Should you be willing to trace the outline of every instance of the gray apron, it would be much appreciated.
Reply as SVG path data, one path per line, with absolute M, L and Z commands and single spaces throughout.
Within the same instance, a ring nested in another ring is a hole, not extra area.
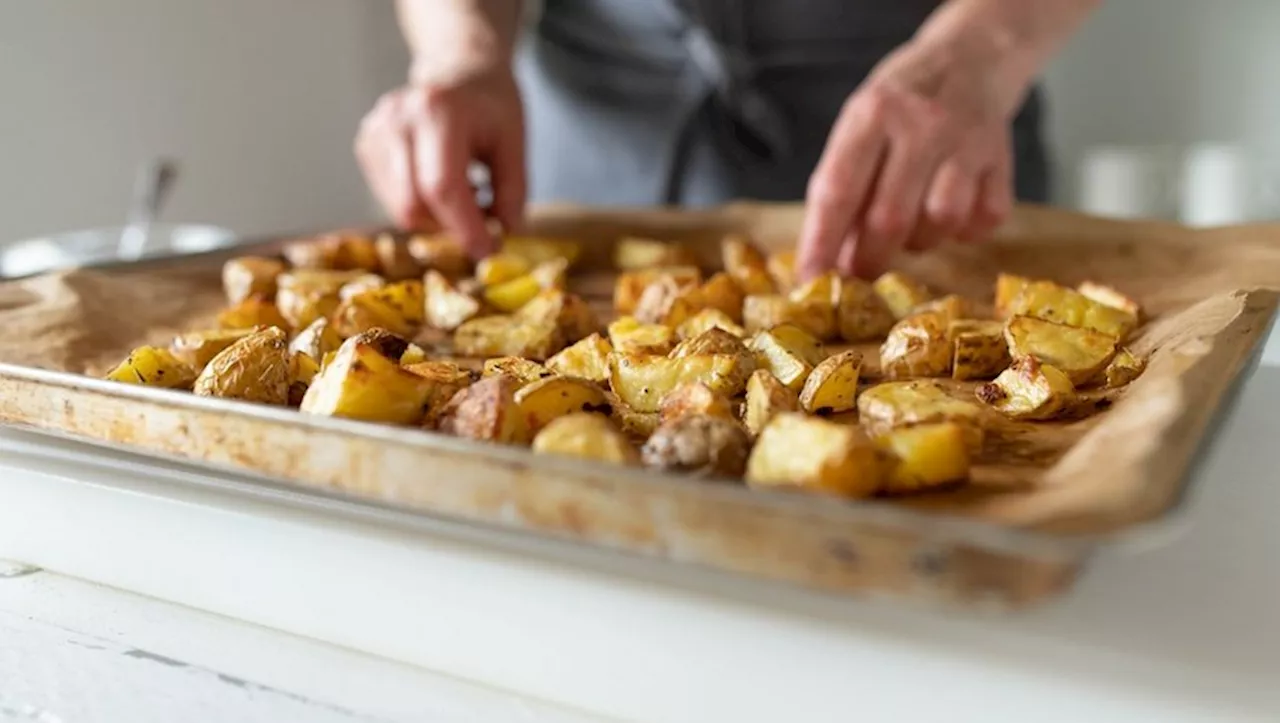
M 672 204 L 699 206 L 735 199 L 800 200 L 842 104 L 880 59 L 909 38 L 938 4 L 935 0 L 547 0 L 535 31 L 520 48 L 517 66 L 527 112 L 531 200 L 633 205 Z M 1013 123 L 1016 190 L 1021 200 L 1047 201 L 1048 162 L 1041 135 L 1041 98 L 1034 92 Z

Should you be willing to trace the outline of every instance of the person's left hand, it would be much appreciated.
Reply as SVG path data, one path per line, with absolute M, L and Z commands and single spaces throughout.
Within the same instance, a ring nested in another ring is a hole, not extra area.
M 984 237 L 1008 215 L 1013 205 L 1012 158 L 1009 123 L 1026 87 L 1012 88 L 980 53 L 944 52 L 908 44 L 885 59 L 844 105 L 807 189 L 805 220 L 796 263 L 803 279 L 834 268 L 844 275 L 875 276 L 885 269 L 891 257 L 900 249 L 925 250 L 946 239 L 975 240 Z

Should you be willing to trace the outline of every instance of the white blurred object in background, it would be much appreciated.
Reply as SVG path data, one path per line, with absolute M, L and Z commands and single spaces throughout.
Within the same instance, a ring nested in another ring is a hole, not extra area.
M 1080 168 L 1078 192 L 1078 207 L 1084 212 L 1103 217 L 1125 219 L 1170 217 L 1175 212 L 1177 171 L 1176 157 L 1170 150 L 1159 147 L 1135 146 L 1098 146 L 1085 152 Z
M 1256 219 L 1265 214 L 1274 196 L 1274 184 L 1266 175 L 1266 169 L 1257 162 L 1258 155 L 1241 145 L 1225 143 L 1206 143 L 1193 146 L 1185 153 L 1180 186 L 1180 217 L 1183 223 L 1193 226 L 1217 226 L 1241 223 Z

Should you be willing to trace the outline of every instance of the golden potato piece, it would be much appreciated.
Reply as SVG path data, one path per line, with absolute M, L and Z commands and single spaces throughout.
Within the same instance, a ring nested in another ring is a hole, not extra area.
M 969 319 L 978 315 L 972 302 L 959 295 L 951 294 L 943 297 L 926 302 L 917 307 L 910 316 L 914 316 L 923 313 L 938 313 L 949 322 Z
M 510 253 L 496 253 L 477 262 L 475 274 L 476 279 L 485 286 L 493 286 L 527 275 L 533 266 L 523 258 Z
M 317 238 L 295 241 L 285 245 L 283 254 L 292 267 L 303 269 L 322 269 L 376 271 L 380 270 L 380 262 L 373 239 L 357 233 L 344 233 L 340 232 L 325 235 Z
M 854 498 L 871 496 L 880 487 L 883 471 L 882 455 L 869 437 L 857 426 L 840 424 L 798 413 L 778 413 L 761 431 L 749 459 L 746 474 L 747 484 L 753 488 L 794 490 Z
M 998 318 L 1005 319 L 1012 315 L 1012 305 L 1025 287 L 1031 283 L 1030 279 L 1012 274 L 1000 273 L 997 278 L 995 286 L 995 311 Z
M 578 412 L 599 412 L 607 414 L 611 411 L 611 405 L 600 387 L 588 380 L 557 376 L 552 376 L 525 385 L 516 392 L 515 399 L 526 419 L 526 423 L 532 431 L 536 432 L 558 417 Z
M 911 315 L 899 321 L 891 330 L 880 350 L 881 367 L 883 376 L 892 379 L 946 376 L 950 374 L 953 355 L 952 341 L 949 337 L 949 317 L 943 312 L 934 311 Z
M 600 324 L 595 314 L 587 303 L 580 296 L 557 289 L 548 289 L 540 292 L 515 314 L 515 318 L 526 322 L 537 323 L 551 322 L 557 326 L 564 343 L 573 343 L 599 331 Z
M 305 397 L 305 393 L 320 371 L 319 365 L 314 358 L 304 353 L 290 352 L 290 382 L 288 400 L 288 406 L 298 407 Z
M 535 436 L 532 443 L 532 451 L 536 454 L 548 454 L 574 457 L 623 465 L 639 465 L 640 454 L 627 438 L 607 417 L 600 414 L 579 412 L 554 419 Z
M 222 280 L 224 291 L 230 304 L 236 305 L 251 297 L 256 296 L 269 300 L 274 298 L 277 288 L 276 278 L 285 271 L 285 264 L 278 259 L 252 256 L 233 258 L 226 262 L 222 269 Z
M 797 392 L 801 389 L 813 369 L 824 357 L 820 343 L 806 331 L 794 325 L 785 324 L 757 333 L 748 341 L 748 348 L 755 354 L 757 366 L 768 370 L 784 385 Z
M 241 339 L 257 330 L 253 328 L 247 329 L 226 329 L 187 333 L 177 337 L 171 342 L 169 350 L 174 356 L 193 369 L 191 382 L 195 380 L 193 375 L 203 368 L 214 356 Z
M 439 422 L 439 430 L 445 433 L 470 439 L 511 444 L 527 444 L 532 438 L 524 413 L 514 398 L 520 382 L 510 377 L 500 375 L 483 379 L 457 392 L 447 404 Z
M 902 319 L 910 315 L 919 306 L 931 300 L 932 295 L 926 286 L 900 272 L 891 271 L 882 275 L 873 282 L 873 289 L 882 299 L 892 312 L 896 319 Z
M 887 494 L 903 494 L 930 490 L 968 480 L 971 464 L 966 427 L 952 421 L 895 429 L 876 439 L 876 444 L 889 456 L 888 471 L 879 490 Z
M 459 355 L 472 357 L 517 356 L 539 361 L 547 359 L 564 347 L 564 336 L 554 322 L 546 320 L 528 320 L 512 316 L 491 316 L 472 319 L 458 327 L 454 335 L 455 350 Z
M 881 383 L 862 392 L 857 401 L 860 422 L 875 434 L 883 434 L 894 428 L 941 422 L 954 422 L 965 426 L 971 449 L 980 449 L 982 444 L 982 418 L 984 414 L 983 408 L 972 402 L 954 398 L 937 382 L 924 380 Z
M 429 404 L 435 387 L 433 380 L 399 365 L 398 360 L 405 347 L 397 348 L 372 334 L 363 334 L 348 339 L 313 380 L 301 403 L 301 411 L 312 414 L 394 424 L 411 425 L 419 424 L 430 410 Z
M 739 235 L 731 235 L 724 238 L 721 243 L 722 262 L 725 270 L 734 280 L 744 294 L 767 295 L 776 293 L 777 289 L 771 277 L 768 273 L 765 255 L 749 240 Z
M 1126 312 L 1135 319 L 1141 319 L 1141 308 L 1137 301 L 1112 287 L 1094 281 L 1085 281 L 1078 285 L 1077 292 L 1098 303 Z
M 391 281 L 399 281 L 420 278 L 424 270 L 410 250 L 407 243 L 403 240 L 390 233 L 382 233 L 375 240 L 375 252 L 379 261 L 379 272 L 382 276 Z
M 447 278 L 456 279 L 467 275 L 471 269 L 471 261 L 459 243 L 450 237 L 439 235 L 415 235 L 408 240 L 406 247 L 411 257 L 427 271 L 435 271 Z
M 377 274 L 368 273 L 359 275 L 341 286 L 337 293 L 340 302 L 349 300 L 353 297 L 370 290 L 387 286 L 388 280 Z
M 557 258 L 542 262 L 533 267 L 529 273 L 532 278 L 537 281 L 541 289 L 558 289 L 565 290 L 567 285 L 569 262 L 563 258 Z
M 614 352 L 610 357 L 611 373 L 611 388 L 623 403 L 640 412 L 659 412 L 662 399 L 681 384 L 701 381 L 718 394 L 732 397 L 743 391 L 747 378 L 752 370 L 744 367 L 740 356 L 728 354 L 696 355 L 679 358 L 659 357 Z
M 162 388 L 190 390 L 196 379 L 197 372 L 193 367 L 170 351 L 159 347 L 145 346 L 132 350 L 128 357 L 105 375 L 105 379 L 117 382 Z
M 510 313 L 518 310 L 524 306 L 543 290 L 543 286 L 535 277 L 527 274 L 486 288 L 484 292 L 485 301 L 498 310 Z
M 674 343 L 674 334 L 670 327 L 657 324 L 644 324 L 632 317 L 624 316 L 609 324 L 607 329 L 610 342 L 614 350 L 621 352 L 665 355 L 672 350 Z
M 701 283 L 701 271 L 695 266 L 680 266 L 678 267 L 662 267 L 622 273 L 618 276 L 614 287 L 613 304 L 616 312 L 623 315 L 630 315 L 634 313 L 642 295 L 649 286 L 663 278 L 670 277 L 681 287 L 696 286 Z
M 802 304 L 809 303 L 815 303 L 830 306 L 834 309 L 839 303 L 842 292 L 843 281 L 835 271 L 829 271 L 813 278 L 801 285 L 794 288 L 787 296 L 794 302 Z
M 481 306 L 478 300 L 460 291 L 441 273 L 431 269 L 424 276 L 424 295 L 425 299 L 424 318 L 427 324 L 437 329 L 454 330 L 480 313 Z
M 724 272 L 715 274 L 699 287 L 697 297 L 703 309 L 718 310 L 736 323 L 741 322 L 743 309 L 744 295 L 738 283 L 728 274 Z
M 1017 419 L 1036 420 L 1049 420 L 1059 415 L 1075 398 L 1074 387 L 1065 373 L 1032 357 L 1016 358 L 1010 368 L 1003 372 L 992 382 L 980 385 L 975 392 L 979 399 L 1007 416 Z
M 327 319 L 318 319 L 298 334 L 289 344 L 289 351 L 296 353 L 304 353 L 316 360 L 323 360 L 326 354 L 337 350 L 343 341 Z
M 644 465 L 667 471 L 710 477 L 726 477 L 739 478 L 744 473 L 751 450 L 751 440 L 741 426 L 734 420 L 721 417 L 694 414 L 681 416 L 662 423 L 647 440 L 641 452 Z
M 259 296 L 251 296 L 235 306 L 222 310 L 217 317 L 217 324 L 220 329 L 246 329 L 258 327 L 278 327 L 282 329 L 290 329 L 290 323 L 270 300 Z
M 521 257 L 532 267 L 547 261 L 562 259 L 566 260 L 571 268 L 581 254 L 581 247 L 576 241 L 541 237 L 508 236 L 503 238 L 501 244 L 501 252 Z
M 800 405 L 806 412 L 825 415 L 847 411 L 854 409 L 862 360 L 861 355 L 854 351 L 846 351 L 830 357 L 816 366 L 808 377 L 799 395 Z
M 835 306 L 819 301 L 808 301 L 798 302 L 781 295 L 757 296 L 745 296 L 743 310 L 744 324 L 748 332 L 753 333 L 785 324 L 791 324 L 802 328 L 812 335 L 821 340 L 833 339 L 837 331 Z
M 669 355 L 673 358 L 679 358 L 694 355 L 719 354 L 729 354 L 741 357 L 743 366 L 755 367 L 754 356 L 741 339 L 729 332 L 717 327 L 713 327 L 697 336 L 684 340 L 673 349 Z
M 546 368 L 555 373 L 564 376 L 583 378 L 599 383 L 606 381 L 609 377 L 609 365 L 608 356 L 615 350 L 611 343 L 596 333 L 574 343 L 547 360 Z
M 1106 334 L 1089 329 L 1072 327 L 1026 316 L 1013 316 L 1005 327 L 1005 336 L 1010 354 L 1014 357 L 1035 356 L 1041 363 L 1049 365 L 1063 372 L 1071 380 L 1073 385 L 1081 385 L 1096 377 L 1116 353 L 1116 339 Z
M 507 356 L 488 359 L 483 363 L 482 372 L 482 377 L 496 376 L 505 374 L 514 378 L 521 384 L 525 385 L 554 376 L 547 368 L 537 362 L 519 357 Z
M 1127 349 L 1121 348 L 1106 367 L 1104 373 L 1105 386 L 1111 389 L 1118 388 L 1126 385 L 1138 377 L 1145 368 L 1146 364 L 1145 360 L 1138 357 Z
M 196 395 L 221 397 L 265 404 L 284 405 L 289 402 L 289 388 L 292 381 L 292 366 L 287 346 L 287 334 L 277 327 L 269 327 L 255 332 L 239 340 L 212 358 L 195 380 L 194 391 Z
M 876 293 L 871 284 L 860 279 L 850 278 L 841 281 L 837 312 L 837 324 L 840 337 L 849 342 L 855 343 L 875 340 L 886 336 L 896 321 L 896 317 L 880 295 Z
M 613 259 L 615 268 L 622 271 L 631 271 L 668 266 L 698 266 L 698 260 L 696 254 L 682 244 L 638 237 L 626 237 L 619 239 L 614 249 Z
M 1008 346 L 1004 336 L 1004 327 L 999 321 L 979 320 L 957 320 L 949 323 L 948 332 L 953 344 L 952 378 L 958 380 L 992 379 L 1007 367 L 1011 361 Z
M 452 362 L 435 360 L 410 363 L 402 367 L 407 371 L 428 380 L 432 384 L 425 403 L 427 410 L 421 424 L 428 429 L 436 429 L 444 412 L 445 406 L 457 392 L 469 386 L 474 381 L 471 373 Z
M 425 321 L 425 309 L 424 288 L 422 282 L 415 280 L 394 283 L 362 292 L 339 304 L 332 317 L 334 330 L 341 336 L 349 337 L 373 328 L 384 328 L 400 336 L 413 336 Z
M 681 323 L 677 329 L 677 336 L 682 339 L 689 339 L 713 328 L 722 329 L 738 337 L 745 337 L 745 329 L 723 312 L 715 308 L 706 308 L 696 313 Z
M 781 250 L 770 254 L 766 262 L 766 268 L 777 289 L 784 291 L 789 291 L 797 286 L 797 277 L 795 268 L 796 262 L 796 255 L 794 250 Z
M 732 420 L 736 419 L 734 409 L 735 405 L 725 396 L 717 393 L 701 382 L 692 382 L 679 385 L 662 399 L 660 409 L 661 421 L 666 422 L 681 416 L 694 414 L 718 417 Z
M 634 313 L 635 318 L 644 323 L 655 323 L 675 328 L 704 307 L 698 287 L 682 287 L 674 278 L 663 276 L 645 289 L 636 305 Z
M 746 389 L 746 397 L 743 421 L 752 437 L 756 437 L 774 416 L 780 413 L 800 411 L 800 404 L 796 392 L 782 384 L 769 370 L 759 369 L 750 376 Z
M 1008 307 L 1009 316 L 1028 316 L 1070 326 L 1096 330 L 1122 341 L 1137 326 L 1137 317 L 1129 312 L 1097 302 L 1076 291 L 1059 286 L 1051 282 L 1029 282 Z
M 428 354 L 426 350 L 416 344 L 410 343 L 399 360 L 402 366 L 423 362 L 428 360 Z
M 642 412 L 634 409 L 621 401 L 616 394 L 610 392 L 606 394 L 612 409 L 611 418 L 622 430 L 626 434 L 634 438 L 646 439 L 653 434 L 662 421 L 659 412 Z
M 340 271 L 320 269 L 295 269 L 280 275 L 277 280 L 278 289 L 275 303 L 280 313 L 294 329 L 306 328 L 317 319 L 330 317 L 340 302 L 340 291 L 343 286 L 361 276 L 360 271 Z

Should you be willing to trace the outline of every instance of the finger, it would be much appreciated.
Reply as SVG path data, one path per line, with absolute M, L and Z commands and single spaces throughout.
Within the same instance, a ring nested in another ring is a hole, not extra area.
M 473 258 L 481 258 L 495 251 L 495 240 L 488 230 L 466 172 L 470 161 L 470 146 L 452 124 L 446 122 L 414 126 L 414 160 L 417 185 L 423 201 L 443 226 L 456 236 L 463 247 Z
M 510 233 L 518 231 L 522 226 L 527 193 L 527 183 L 525 159 L 525 142 L 523 124 L 516 122 L 507 127 L 499 137 L 498 142 L 486 159 L 489 166 L 491 182 L 494 194 L 493 209 L 505 232 Z
M 978 184 L 977 190 L 968 225 L 958 234 L 964 242 L 973 242 L 983 240 L 1002 223 L 1012 211 L 1013 203 L 1012 159 L 1006 155 L 1000 159 L 983 174 Z
M 357 159 L 375 198 L 397 225 L 402 228 L 417 228 L 430 218 L 419 197 L 413 171 L 411 138 L 404 126 L 396 122 L 390 99 L 384 98 L 362 123 L 355 145 Z
M 894 140 L 860 230 L 856 262 L 859 267 L 883 268 L 915 230 L 922 211 L 925 192 L 937 166 L 937 150 L 929 143 L 904 135 Z
M 942 235 L 953 236 L 968 226 L 978 191 L 980 170 L 974 168 L 974 164 L 960 158 L 953 158 L 942 165 L 932 183 L 925 202 L 925 217 Z

